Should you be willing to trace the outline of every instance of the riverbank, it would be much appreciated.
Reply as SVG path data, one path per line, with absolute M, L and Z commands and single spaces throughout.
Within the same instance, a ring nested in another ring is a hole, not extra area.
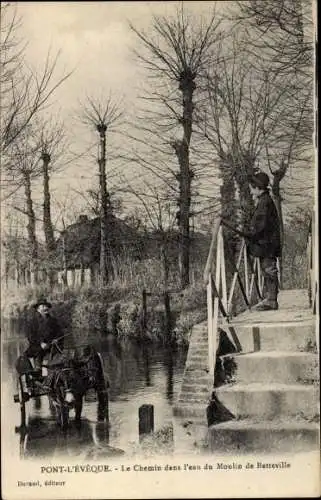
M 75 290 L 67 289 L 63 290 L 58 288 L 50 289 L 44 286 L 20 288 L 14 291 L 5 290 L 2 295 L 3 299 L 1 303 L 1 316 L 3 320 L 8 320 L 17 325 L 18 330 L 22 328 L 32 310 L 32 306 L 40 296 L 45 296 L 53 304 L 53 311 L 67 332 L 72 331 L 74 336 L 82 340 L 91 335 L 102 338 L 110 334 L 114 335 L 121 339 L 132 338 L 143 338 L 164 343 L 168 341 L 179 344 L 187 344 L 192 326 L 206 319 L 206 291 L 203 283 L 195 283 L 183 291 L 170 294 L 170 334 L 167 330 L 168 320 L 165 313 L 164 295 L 155 293 L 147 296 L 146 309 L 143 308 L 142 293 L 128 287 L 111 286 L 103 287 L 85 287 Z

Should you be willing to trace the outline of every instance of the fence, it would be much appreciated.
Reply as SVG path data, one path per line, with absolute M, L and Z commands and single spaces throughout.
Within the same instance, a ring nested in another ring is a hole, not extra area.
M 318 308 L 317 300 L 318 302 L 318 241 L 316 231 L 315 216 L 314 212 L 310 220 L 307 243 L 307 266 L 308 284 L 308 288 L 309 304 L 313 311 L 315 315 Z
M 224 234 L 224 222 L 219 218 L 214 224 L 211 243 L 207 261 L 204 273 L 204 278 L 207 288 L 208 339 L 208 355 L 209 371 L 212 376 L 214 374 L 217 346 L 217 333 L 220 314 L 228 324 L 233 314 L 233 308 L 236 295 L 237 282 L 246 308 L 250 308 L 256 301 L 261 299 L 264 285 L 264 280 L 261 269 L 259 258 L 252 259 L 248 254 L 247 247 L 244 238 L 241 238 L 238 252 L 235 261 L 230 251 L 226 260 L 226 250 L 228 243 Z M 233 277 L 228 281 L 227 276 L 226 263 L 228 262 Z M 233 335 L 233 329 L 230 330 Z

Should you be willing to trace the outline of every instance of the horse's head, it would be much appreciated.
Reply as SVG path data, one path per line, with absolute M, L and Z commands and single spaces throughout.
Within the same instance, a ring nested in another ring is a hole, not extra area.
M 64 398 L 67 402 L 71 402 L 76 398 L 85 394 L 90 389 L 101 389 L 104 385 L 104 374 L 100 356 L 93 346 L 88 345 L 81 352 L 70 358 L 65 358 L 62 364 L 58 365 L 55 371 L 54 384 L 53 392 L 57 393 L 60 398 Z

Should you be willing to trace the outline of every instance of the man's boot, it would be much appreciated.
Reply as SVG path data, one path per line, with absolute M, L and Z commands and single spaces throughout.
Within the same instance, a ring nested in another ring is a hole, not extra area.
M 265 280 L 266 298 L 253 307 L 254 311 L 259 311 L 278 310 L 277 294 L 278 296 L 278 278 L 273 276 L 274 277 L 266 277 Z

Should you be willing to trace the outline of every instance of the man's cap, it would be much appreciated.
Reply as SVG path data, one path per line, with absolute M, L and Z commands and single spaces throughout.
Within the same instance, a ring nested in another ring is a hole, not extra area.
M 269 178 L 267 174 L 263 172 L 258 172 L 252 176 L 251 181 L 250 181 L 252 185 L 261 189 L 265 189 L 268 187 L 269 183 Z
M 33 308 L 37 309 L 40 305 L 44 305 L 48 307 L 48 308 L 52 308 L 52 304 L 49 302 L 48 302 L 46 298 L 40 298 L 33 306 Z

